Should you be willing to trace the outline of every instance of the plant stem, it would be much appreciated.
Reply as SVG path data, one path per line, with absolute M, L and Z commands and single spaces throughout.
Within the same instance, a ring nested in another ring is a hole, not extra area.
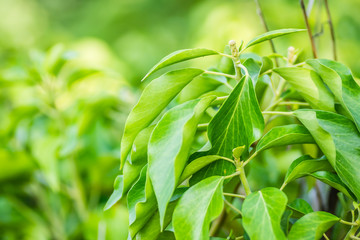
M 257 156 L 258 152 L 254 152 L 242 165 L 243 167 L 247 165 L 253 158 Z
M 266 22 L 261 6 L 258 0 L 254 0 L 254 1 L 256 5 L 256 9 L 257 13 L 259 16 L 263 25 L 263 26 L 267 33 L 268 31 L 269 33 L 269 28 Z M 270 45 L 273 53 L 277 54 L 275 47 L 275 46 L 272 40 L 269 40 Z M 279 59 L 275 58 L 275 64 L 278 68 L 279 65 L 278 60 Z
M 197 126 L 197 130 L 200 131 L 206 131 L 208 127 L 209 123 L 202 123 L 204 124 L 200 124 Z
M 330 9 L 328 4 L 328 0 L 324 0 L 326 10 L 328 19 L 328 23 L 330 28 L 331 40 L 332 40 L 333 56 L 334 60 L 337 60 L 336 45 L 335 33 L 333 24 L 330 12 Z
M 317 54 L 314 40 L 311 29 L 309 23 L 308 19 L 308 15 L 307 15 L 305 6 L 304 1 L 305 0 L 300 0 L 300 2 L 301 8 L 303 13 L 306 26 L 310 40 L 312 49 L 313 57 L 316 58 L 317 58 Z
M 207 74 L 222 76 L 229 78 L 235 79 L 235 76 L 233 75 L 228 74 L 219 72 L 205 70 L 204 73 Z
M 293 112 L 287 112 L 271 111 L 264 111 L 261 113 L 271 115 L 280 115 L 289 116 L 293 115 Z
M 242 212 L 233 205 L 231 203 L 225 199 L 224 200 L 225 204 L 226 204 L 235 211 L 241 215 L 242 215 Z
M 247 195 L 251 194 L 251 190 L 248 182 L 246 177 L 243 165 L 241 165 L 241 166 L 237 168 L 237 172 L 238 170 L 240 174 L 240 179 L 244 187 L 244 188 L 246 195 Z
M 285 101 L 283 102 L 279 102 L 278 105 L 294 105 L 305 106 L 309 106 L 309 104 L 305 102 L 301 102 L 289 101 Z
M 228 179 L 233 177 L 236 176 L 237 176 L 241 173 L 238 172 L 236 172 L 230 175 L 224 176 L 224 179 Z
M 350 238 L 356 240 L 360 240 L 360 238 L 355 236 L 350 236 Z
M 216 219 L 211 226 L 210 231 L 210 236 L 216 236 L 221 228 L 226 218 L 227 214 L 225 208 L 224 208 L 220 216 Z
M 243 199 L 247 198 L 245 197 L 247 196 L 238 194 L 231 193 L 223 193 L 224 196 L 235 197 Z
M 359 226 L 359 223 L 355 222 L 349 222 L 341 219 L 339 222 L 345 224 L 346 225 L 355 226 Z
M 218 97 L 210 104 L 213 106 L 221 105 L 228 97 L 229 96 L 221 96 L 223 97 Z
M 237 59 L 235 58 L 231 55 L 226 54 L 219 52 L 219 55 L 235 60 Z
M 325 233 L 324 232 L 323 236 L 326 240 L 330 240 L 329 239 Z
M 354 238 L 355 236 L 358 229 L 359 229 L 360 225 L 360 215 L 358 215 L 358 217 L 356 221 L 353 223 L 356 223 L 356 225 L 352 225 L 350 229 L 344 239 L 345 240 L 355 239 Z M 346 223 L 343 223 L 347 221 L 340 220 L 340 222 L 345 224 Z

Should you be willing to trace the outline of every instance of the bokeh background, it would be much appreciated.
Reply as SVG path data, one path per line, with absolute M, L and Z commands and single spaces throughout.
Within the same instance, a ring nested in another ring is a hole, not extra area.
M 143 86 L 139 81 L 150 67 L 163 57 L 173 51 L 185 48 L 204 47 L 221 51 L 230 39 L 247 41 L 264 31 L 253 0 L 29 0 L 0 0 L 0 239 L 127 239 L 127 213 L 125 200 L 104 213 L 103 208 L 112 191 L 114 179 L 119 172 L 119 150 L 124 122 L 129 111 L 136 102 Z M 360 76 L 360 33 L 360 0 L 329 0 L 336 32 L 339 60 L 348 65 L 356 76 Z M 289 28 L 304 28 L 304 22 L 298 0 L 260 0 L 270 29 Z M 330 35 L 322 0 L 314 0 L 310 20 L 315 32 L 322 32 L 316 40 L 320 57 L 332 58 Z M 310 45 L 306 33 L 274 40 L 277 50 L 280 54 L 286 54 L 288 46 L 293 46 L 302 51 L 301 58 L 311 57 Z M 291 151 L 284 156 L 276 156 L 277 160 L 269 160 L 265 165 L 257 167 L 256 184 L 275 183 L 282 179 L 286 166 L 280 168 L 264 179 L 264 168 L 287 161 L 288 167 Z M 271 54 L 269 43 L 264 43 L 251 50 L 260 54 Z M 191 61 L 192 65 L 208 67 L 219 59 L 213 57 L 206 61 Z

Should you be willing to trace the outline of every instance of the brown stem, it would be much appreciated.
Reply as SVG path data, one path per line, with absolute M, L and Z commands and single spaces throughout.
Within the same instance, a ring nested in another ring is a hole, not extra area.
M 304 17 L 305 22 L 307 29 L 311 44 L 313 56 L 315 58 L 317 58 L 317 56 L 315 44 L 311 29 L 309 24 L 308 17 L 306 12 L 305 3 L 304 5 L 304 0 L 300 0 L 300 3 Z
M 267 33 L 269 30 L 269 28 L 266 22 L 261 6 L 258 0 L 253 0 L 255 1 L 257 14 L 258 14 L 264 27 Z M 277 53 L 275 47 L 275 46 L 272 40 L 269 40 L 270 45 L 273 53 Z M 278 60 L 279 59 L 275 58 L 275 62 L 276 66 L 279 66 Z
M 328 5 L 328 0 L 324 0 L 326 10 L 328 19 L 328 23 L 330 28 L 331 40 L 332 40 L 333 56 L 334 60 L 337 60 L 336 45 L 335 33 L 333 24 L 330 12 L 329 3 Z

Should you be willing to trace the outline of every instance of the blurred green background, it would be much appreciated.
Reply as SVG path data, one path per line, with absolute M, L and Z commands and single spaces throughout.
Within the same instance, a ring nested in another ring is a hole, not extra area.
M 0 225 L 0 239 L 127 239 L 127 209 L 124 201 L 104 213 L 103 208 L 112 191 L 114 178 L 119 172 L 119 148 L 124 122 L 129 111 L 136 101 L 143 87 L 139 82 L 147 70 L 164 56 L 173 51 L 184 48 L 205 47 L 221 51 L 230 39 L 247 41 L 264 31 L 252 0 L 45 0 L 0 0 Z M 360 44 L 360 0 L 347 0 L 341 1 L 329 0 L 336 32 L 339 60 L 348 65 L 356 76 L 360 75 Z M 305 28 L 298 0 L 260 0 L 270 29 L 289 28 Z M 332 58 L 330 37 L 324 9 L 319 10 L 324 1 L 315 0 L 310 19 L 315 32 L 324 31 L 316 40 L 320 57 Z M 289 45 L 302 50 L 301 58 L 312 57 L 306 33 L 274 40 L 278 53 L 285 54 Z M 268 42 L 252 48 L 257 54 L 271 54 Z M 218 58 L 214 57 L 206 61 L 201 60 L 190 62 L 196 66 L 207 67 L 216 62 Z M 278 173 L 272 173 L 271 177 L 278 179 Z M 289 158 L 290 153 L 276 158 Z M 258 166 L 259 174 L 265 166 Z M 281 167 L 279 171 L 285 172 L 287 167 Z

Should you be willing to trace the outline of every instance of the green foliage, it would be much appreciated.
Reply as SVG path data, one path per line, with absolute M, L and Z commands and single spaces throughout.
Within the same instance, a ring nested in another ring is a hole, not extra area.
M 169 55 L 150 70 L 146 77 L 161 68 L 190 59 L 212 55 L 222 55 L 221 69 L 202 70 L 195 68 L 186 68 L 169 72 L 155 79 L 146 86 L 138 103 L 131 112 L 126 122 L 122 145 L 123 179 L 129 175 L 131 179 L 126 186 L 133 185 L 127 195 L 127 199 L 130 216 L 129 239 L 155 239 L 164 234 L 169 234 L 177 239 L 207 239 L 211 236 L 232 239 L 236 237 L 251 239 L 318 239 L 337 222 L 354 224 L 358 223 L 344 221 L 339 217 L 323 211 L 313 211 L 314 200 L 309 195 L 284 186 L 291 185 L 311 189 L 321 196 L 320 181 L 323 192 L 327 185 L 343 193 L 347 199 L 342 201 L 341 206 L 345 212 L 344 204 L 359 199 L 359 176 L 356 170 L 360 168 L 360 134 L 356 126 L 357 115 L 349 105 L 353 100 L 356 106 L 357 86 L 352 88 L 355 93 L 350 92 L 346 86 L 342 92 L 322 79 L 331 75 L 349 86 L 355 83 L 348 69 L 336 63 L 323 60 L 307 60 L 314 70 L 302 63 L 295 68 L 290 49 L 285 65 L 274 68 L 273 60 L 267 56 L 246 55 L 242 52 L 248 47 L 283 35 L 303 31 L 286 29 L 267 33 L 249 42 L 243 50 L 237 48 L 235 42 L 231 40 L 223 55 L 208 49 L 182 50 Z M 275 166 L 279 154 L 285 154 L 288 164 L 281 174 Z M 258 174 L 257 161 L 275 165 Z M 120 190 L 126 193 L 118 184 L 109 201 L 112 205 Z M 141 163 L 133 172 L 126 167 L 136 164 L 137 153 Z M 224 57 L 232 61 L 234 72 L 225 64 Z M 276 181 L 263 180 L 266 175 L 278 176 Z M 324 203 L 320 197 L 314 209 L 319 210 Z M 255 185 L 257 178 L 265 182 L 265 186 Z M 354 94 L 354 99 L 342 101 L 338 96 L 349 98 Z M 272 115 L 281 115 L 282 121 L 276 121 Z M 130 148 L 139 149 L 140 153 L 133 152 L 129 154 Z M 283 173 L 285 178 L 280 189 L 280 178 Z M 141 137 L 141 131 L 146 131 L 146 137 Z M 286 155 L 290 148 L 295 154 Z M 133 180 L 137 173 L 138 179 L 134 185 Z M 269 102 L 258 100 L 267 97 Z M 342 109 L 336 106 L 339 99 Z M 259 84 L 262 91 L 255 91 Z M 274 154 L 273 161 L 268 154 Z M 288 199 L 296 199 L 288 204 Z M 140 174 L 139 167 L 144 167 Z

